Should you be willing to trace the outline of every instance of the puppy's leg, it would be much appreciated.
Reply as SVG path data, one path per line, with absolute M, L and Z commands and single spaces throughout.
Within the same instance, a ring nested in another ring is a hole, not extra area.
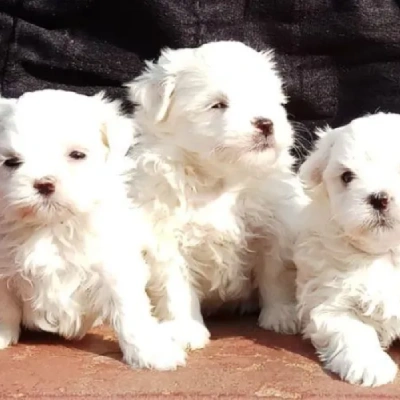
M 320 360 L 324 363 L 325 368 L 337 374 L 343 379 L 353 384 L 360 384 L 364 386 L 379 386 L 393 381 L 397 373 L 397 366 L 388 354 L 381 347 L 378 336 L 373 327 L 362 322 L 350 313 L 336 313 L 319 307 L 312 311 L 310 321 L 305 328 L 305 336 L 310 338 L 318 352 Z
M 184 348 L 193 350 L 205 347 L 209 343 L 210 334 L 208 330 L 205 326 L 201 312 L 199 299 L 195 291 L 190 282 L 188 275 L 188 269 L 184 260 L 179 256 L 174 264 L 165 268 L 168 270 L 166 277 L 165 286 L 166 297 L 164 307 L 169 319 L 162 323 L 164 327 L 167 331 L 174 339 L 178 343 Z
M 12 344 L 16 344 L 19 340 L 21 319 L 22 317 L 22 312 L 16 300 L 8 288 L 6 280 L 1 280 L 0 283 L 0 349 L 3 349 L 7 347 Z
M 269 254 L 265 254 L 259 266 L 257 273 L 257 277 L 261 300 L 261 310 L 259 318 L 259 325 L 265 329 L 287 334 L 293 334 L 298 332 L 298 321 L 296 313 L 295 288 L 295 269 L 287 269 L 282 260 L 275 256 Z
M 295 291 L 296 269 L 292 261 L 293 255 L 293 244 L 298 234 L 301 224 L 300 214 L 303 208 L 308 204 L 309 200 L 305 194 L 299 180 L 293 176 L 285 181 L 284 188 L 285 196 L 279 196 L 274 200 L 279 206 L 274 209 L 274 223 L 270 226 L 271 230 L 270 235 L 261 252 L 262 257 L 257 269 L 258 275 L 258 282 L 261 300 L 261 311 L 259 319 L 260 326 L 266 329 L 289 334 L 297 333 L 299 329 L 296 307 Z
M 160 370 L 172 370 L 185 364 L 186 352 L 176 343 L 172 339 L 153 316 L 150 301 L 145 290 L 147 282 L 147 266 L 140 256 L 136 257 L 136 262 L 132 262 L 132 257 L 124 259 L 121 254 L 113 260 L 113 265 L 108 268 L 113 272 L 111 279 L 111 307 L 109 319 L 118 336 L 124 359 L 131 366 L 142 368 L 152 368 Z

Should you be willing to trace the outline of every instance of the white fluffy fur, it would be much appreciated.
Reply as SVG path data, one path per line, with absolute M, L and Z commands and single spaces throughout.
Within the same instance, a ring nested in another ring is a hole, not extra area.
M 400 334 L 400 159 L 398 152 L 400 145 L 400 115 L 379 113 L 354 120 L 348 126 L 322 132 L 316 148 L 303 165 L 300 172 L 302 178 L 311 191 L 312 202 L 305 210 L 302 218 L 304 225 L 295 249 L 295 261 L 298 267 L 297 292 L 300 316 L 305 337 L 310 338 L 326 368 L 338 374 L 346 381 L 367 386 L 377 386 L 393 381 L 398 367 L 384 350 Z M 381 213 L 373 209 L 368 200 L 369 195 L 383 191 L 389 195 L 388 209 Z M 346 184 L 340 177 L 346 171 L 353 171 L 354 179 Z
M 151 314 L 150 302 L 145 291 L 149 271 L 137 250 L 135 238 L 138 217 L 128 201 L 124 174 L 126 154 L 133 140 L 132 122 L 118 113 L 118 105 L 107 101 L 100 95 L 90 97 L 62 91 L 46 90 L 26 94 L 18 99 L 0 99 L 0 349 L 18 342 L 21 324 L 29 328 L 55 332 L 66 338 L 81 338 L 97 319 L 107 320 L 116 331 L 125 360 L 131 366 L 164 369 L 173 369 L 184 363 L 185 353 L 165 332 Z M 47 197 L 38 193 L 34 186 L 39 179 L 55 184 L 55 192 Z M 72 150 L 86 154 L 86 158 L 78 160 L 70 157 Z M 6 165 L 13 159 L 22 163 L 12 168 Z
M 153 240 L 146 244 L 146 257 L 153 270 L 149 290 L 156 306 L 156 313 L 179 343 L 192 349 L 203 347 L 209 341 L 209 333 L 204 325 L 200 305 L 214 310 L 224 303 L 247 299 L 256 288 L 260 290 L 262 310 L 259 321 L 264 328 L 282 332 L 297 332 L 297 322 L 295 311 L 295 276 L 291 260 L 297 213 L 306 200 L 298 181 L 291 171 L 292 159 L 289 153 L 293 133 L 284 108 L 285 98 L 271 53 L 260 53 L 238 42 L 213 42 L 194 49 L 164 50 L 157 62 L 148 62 L 144 73 L 129 84 L 131 98 L 138 106 L 135 117 L 140 134 L 133 155 L 136 162 L 132 195 L 136 204 L 142 208 L 144 217 L 153 232 Z M 257 117 L 269 118 L 274 123 L 274 134 L 267 139 L 252 124 Z M 220 102 L 227 108 L 212 108 Z

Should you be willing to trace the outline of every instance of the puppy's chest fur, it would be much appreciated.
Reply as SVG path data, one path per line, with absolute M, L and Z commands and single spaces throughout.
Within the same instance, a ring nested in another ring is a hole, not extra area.
M 192 204 L 188 211 L 190 219 L 184 222 L 180 230 L 181 240 L 181 250 L 188 263 L 195 285 L 201 288 L 201 292 L 211 294 L 218 289 L 218 295 L 224 300 L 240 297 L 252 288 L 253 272 L 255 254 L 251 252 L 251 245 L 255 238 L 255 230 L 244 208 L 243 200 L 235 193 L 227 192 L 213 198 L 209 196 L 197 196 L 192 200 Z
M 345 262 L 334 259 L 327 252 L 321 251 L 313 254 L 313 267 L 307 269 L 301 268 L 298 273 L 298 288 L 306 288 L 306 296 L 300 303 L 302 308 L 317 307 L 324 301 L 328 301 L 333 309 L 348 310 L 364 322 L 374 327 L 384 347 L 388 346 L 394 340 L 400 336 L 400 256 L 391 254 L 376 257 L 370 256 L 352 256 Z M 306 299 L 306 304 L 302 303 Z
M 180 252 L 184 258 L 189 269 L 189 276 L 200 297 L 207 302 L 217 305 L 220 301 L 233 300 L 248 297 L 254 288 L 254 277 L 258 246 L 265 245 L 266 238 L 262 238 L 261 232 L 255 228 L 259 222 L 259 215 L 251 215 L 246 203 L 247 199 L 240 191 L 223 191 L 215 193 L 191 193 L 176 207 L 165 221 L 165 226 L 160 225 L 160 235 L 171 233 L 177 239 Z M 266 211 L 263 223 L 268 226 L 268 215 Z
M 75 230 L 68 233 L 68 229 L 41 228 L 38 232 L 27 232 L 21 231 L 17 237 L 16 233 L 3 239 L 0 248 L 1 254 L 9 254 L 8 258 L 3 256 L 0 260 L 0 276 L 8 281 L 8 285 L 16 300 L 21 306 L 23 324 L 32 329 L 40 329 L 45 331 L 54 332 L 68 338 L 81 336 L 92 326 L 95 319 L 99 316 L 100 310 L 95 298 L 102 288 L 102 281 L 100 270 L 99 246 L 95 237 L 87 234 L 80 234 Z

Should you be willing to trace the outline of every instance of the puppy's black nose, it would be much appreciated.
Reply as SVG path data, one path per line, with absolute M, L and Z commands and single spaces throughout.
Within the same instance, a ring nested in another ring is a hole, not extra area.
M 273 132 L 273 124 L 271 120 L 266 118 L 256 118 L 254 121 L 254 126 L 266 137 L 270 136 Z
M 374 209 L 379 211 L 383 211 L 387 209 L 390 201 L 389 196 L 386 192 L 377 192 L 379 193 L 374 193 L 369 196 L 368 200 L 371 205 Z
M 55 192 L 55 184 L 47 180 L 39 180 L 35 182 L 33 186 L 38 192 L 39 193 L 45 196 L 49 196 Z

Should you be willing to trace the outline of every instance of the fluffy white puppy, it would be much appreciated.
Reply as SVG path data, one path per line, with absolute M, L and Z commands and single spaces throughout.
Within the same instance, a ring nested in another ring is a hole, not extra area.
M 151 314 L 150 302 L 145 291 L 149 273 L 148 268 L 136 251 L 134 236 L 138 221 L 128 199 L 124 175 L 126 154 L 133 140 L 131 120 L 119 114 L 118 105 L 108 102 L 101 95 L 90 97 L 62 91 L 46 90 L 26 94 L 17 99 L 0 99 L 0 349 L 19 342 L 20 326 L 57 333 L 66 338 L 81 338 L 98 318 L 108 321 L 116 331 L 125 360 L 131 366 L 170 369 L 184 363 L 185 352 L 168 337 Z
M 315 150 L 301 167 L 300 174 L 305 183 L 311 190 L 312 202 L 304 211 L 303 220 L 304 226 L 295 248 L 295 259 L 298 269 L 298 299 L 300 316 L 305 337 L 310 338 L 326 368 L 349 382 L 370 386 L 375 386 L 391 382 L 395 377 L 398 367 L 384 350 L 400 333 L 400 158 L 398 152 L 400 145 L 400 115 L 379 113 L 360 118 L 341 128 L 320 132 L 320 137 Z
M 155 310 L 175 339 L 185 347 L 193 349 L 203 347 L 209 341 L 209 332 L 204 326 L 200 305 L 214 309 L 226 302 L 248 299 L 255 288 L 260 290 L 262 309 L 259 322 L 262 327 L 280 332 L 297 332 L 295 305 L 295 277 L 292 261 L 292 247 L 298 210 L 306 201 L 301 186 L 291 171 L 292 159 L 289 153 L 293 133 L 283 105 L 286 101 L 271 53 L 258 52 L 239 42 L 213 42 L 194 49 L 164 50 L 157 62 L 147 62 L 147 69 L 129 85 L 131 98 L 137 105 L 135 117 L 139 132 L 138 143 L 133 152 L 135 164 L 133 201 L 142 208 L 144 217 L 152 229 L 154 240 L 147 243 L 145 250 L 147 261 L 154 271 L 149 289 L 156 306 Z

